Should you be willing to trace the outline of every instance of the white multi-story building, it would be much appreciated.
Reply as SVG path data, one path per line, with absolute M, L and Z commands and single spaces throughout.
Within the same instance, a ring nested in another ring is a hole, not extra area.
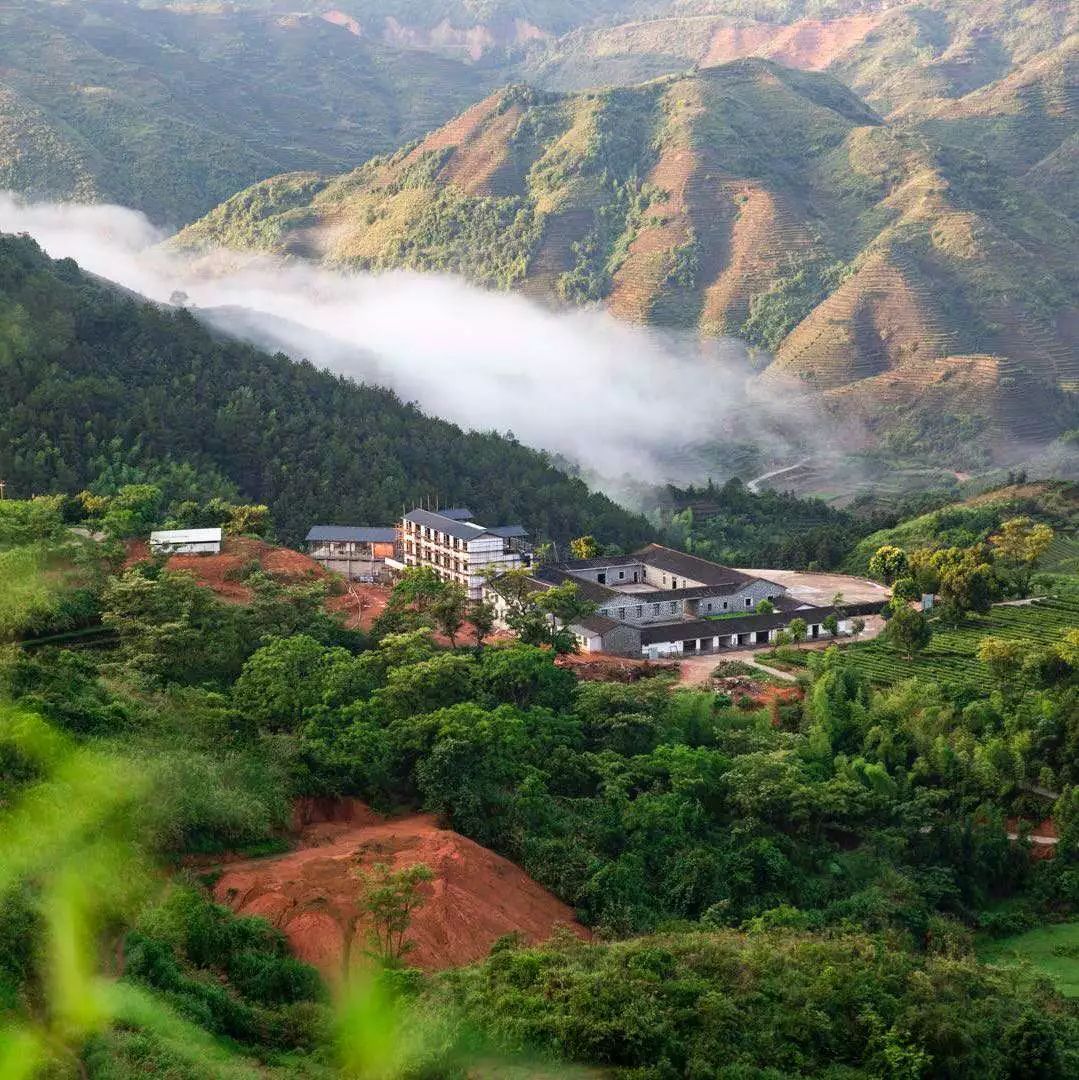
M 521 526 L 484 527 L 473 521 L 471 510 L 457 508 L 435 512 L 418 509 L 404 515 L 400 527 L 401 549 L 400 556 L 405 566 L 429 566 L 444 580 L 455 581 L 465 588 L 470 599 L 481 600 L 485 583 L 492 575 L 531 566 L 531 550 L 525 539 L 527 535 Z

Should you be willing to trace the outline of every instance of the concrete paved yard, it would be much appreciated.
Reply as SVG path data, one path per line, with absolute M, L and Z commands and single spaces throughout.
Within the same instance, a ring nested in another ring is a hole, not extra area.
M 793 597 L 816 606 L 828 606 L 837 592 L 842 592 L 845 602 L 850 604 L 867 603 L 886 600 L 890 597 L 890 590 L 879 584 L 864 578 L 832 573 L 815 573 L 798 571 L 765 569 L 741 569 L 740 572 L 765 579 L 786 587 Z

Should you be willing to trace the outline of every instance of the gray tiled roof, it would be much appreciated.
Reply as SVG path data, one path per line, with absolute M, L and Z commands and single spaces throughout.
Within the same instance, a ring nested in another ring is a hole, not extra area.
M 489 531 L 480 526 L 469 524 L 438 513 L 417 509 L 406 514 L 403 519 L 421 526 L 430 528 L 455 538 L 465 540 L 474 540 L 484 536 L 492 535 Z
M 306 538 L 307 542 L 349 542 L 372 543 L 394 543 L 397 538 L 397 529 L 390 527 L 356 527 L 329 525 L 319 525 L 311 528 Z
M 548 586 L 557 586 L 568 582 L 577 586 L 579 595 L 588 600 L 600 603 L 606 602 L 625 595 L 607 587 L 575 577 L 559 566 L 547 565 L 535 568 L 531 576 Z
M 607 633 L 623 624 L 599 614 L 594 614 L 579 620 L 573 624 L 601 635 Z
M 734 589 L 760 579 L 747 575 L 728 567 L 656 544 L 652 544 L 635 553 L 634 560 L 673 574 L 712 586 L 730 586 Z
M 491 528 L 487 530 L 495 535 L 508 539 L 515 538 L 523 538 L 529 535 L 527 531 L 523 526 L 518 524 L 506 525 Z
M 620 556 L 609 556 L 586 559 L 574 559 L 564 560 L 559 564 L 572 571 L 577 570 L 602 569 L 609 567 L 616 567 L 641 564 L 641 559 L 634 555 L 624 555 Z

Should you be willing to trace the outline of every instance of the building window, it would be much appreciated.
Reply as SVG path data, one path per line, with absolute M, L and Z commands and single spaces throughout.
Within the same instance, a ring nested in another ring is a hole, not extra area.
M 662 580 L 664 586 L 667 586 L 667 577 L 664 573 Z
M 673 613 L 677 612 L 678 608 L 678 605 L 676 601 L 672 601 L 670 604 L 670 611 Z
M 606 584 L 606 573 L 599 573 L 597 576 L 597 583 L 602 585 Z
M 724 610 L 728 610 L 729 607 L 728 602 L 724 601 L 722 605 L 723 609 Z
M 636 617 L 641 618 L 643 615 L 643 606 L 638 605 L 635 610 L 636 612 Z
M 661 607 L 659 604 L 652 604 L 652 611 L 653 615 L 659 615 Z
M 745 600 L 745 607 L 748 609 L 752 608 L 753 604 L 752 598 L 748 597 Z
M 618 619 L 624 620 L 626 616 L 626 608 L 623 607 L 618 609 Z
M 624 571 L 619 571 L 618 575 L 619 579 L 624 579 L 625 575 Z

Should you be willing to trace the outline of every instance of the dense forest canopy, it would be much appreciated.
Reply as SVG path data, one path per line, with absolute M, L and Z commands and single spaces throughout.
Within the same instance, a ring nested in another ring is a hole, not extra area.
M 1053 984 L 1020 969 L 981 964 L 974 945 L 1074 917 L 1077 903 L 1079 630 L 1063 628 L 993 670 L 993 689 L 921 675 L 889 687 L 871 681 L 837 648 L 811 659 L 805 695 L 761 703 L 673 685 L 662 676 L 635 684 L 583 683 L 548 650 L 519 642 L 440 644 L 408 578 L 366 636 L 345 629 L 324 609 L 326 583 L 283 584 L 252 570 L 250 604 L 228 603 L 155 559 L 123 567 L 113 546 L 68 531 L 62 497 L 0 503 L 0 561 L 27 572 L 0 576 L 1 684 L 9 702 L 0 707 L 0 1016 L 41 1059 L 99 1080 L 145 1075 L 369 1076 L 372 1057 L 389 1054 L 378 1075 L 456 1077 L 475 1059 L 552 1057 L 647 1080 L 805 1076 L 1066 1080 L 1079 1066 L 1079 1015 Z M 200 877 L 177 869 L 186 856 L 281 850 L 293 799 L 357 797 L 384 811 L 419 809 L 514 860 L 575 909 L 600 940 L 557 939 L 540 947 L 505 938 L 479 966 L 430 978 L 389 963 L 380 1001 L 344 997 L 340 1039 L 334 1039 L 332 996 L 313 971 L 289 957 L 280 933 L 210 902 Z M 10 641 L 66 624 L 78 593 L 114 634 L 89 648 Z M 30 1009 L 45 962 L 71 966 L 70 984 L 96 1011 Z M 1029 828 L 1051 811 L 1059 834 L 1054 858 L 1033 859 Z M 84 934 L 85 955 L 56 937 L 58 910 Z M 374 1033 L 401 1023 L 412 1031 L 393 1054 Z M 903 571 L 901 548 L 882 548 L 873 570 Z M 155 858 L 174 868 L 172 888 L 153 888 Z M 127 519 L 111 504 L 102 523 L 123 530 Z M 96 982 L 93 942 L 107 970 Z
M 152 306 L 88 278 L 70 261 L 52 262 L 27 238 L 1 237 L 0 242 L 0 472 L 11 494 L 78 490 L 100 481 L 114 486 L 126 478 L 158 480 L 178 462 L 194 467 L 203 489 L 226 483 L 250 500 L 269 505 L 282 538 L 298 543 L 314 523 L 392 525 L 405 509 L 425 499 L 468 506 L 490 523 L 522 522 L 535 536 L 561 541 L 590 532 L 613 544 L 629 546 L 650 538 L 647 524 L 553 467 L 545 456 L 496 433 L 467 433 L 401 402 L 391 392 L 355 383 L 212 334 L 185 311 Z

